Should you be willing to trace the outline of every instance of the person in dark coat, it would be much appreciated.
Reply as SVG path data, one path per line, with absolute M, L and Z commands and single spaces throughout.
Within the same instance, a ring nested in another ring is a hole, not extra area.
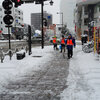
M 54 51 L 56 49 L 57 51 L 57 37 L 55 35 L 53 38 L 53 43 Z
M 68 53 L 68 59 L 72 58 L 73 54 L 73 45 L 75 48 L 76 45 L 74 36 L 73 39 L 71 35 L 69 35 L 67 41 L 66 41 Z
M 65 53 L 65 39 L 64 35 L 62 35 L 61 42 L 61 49 L 60 53 L 62 53 L 63 48 Z

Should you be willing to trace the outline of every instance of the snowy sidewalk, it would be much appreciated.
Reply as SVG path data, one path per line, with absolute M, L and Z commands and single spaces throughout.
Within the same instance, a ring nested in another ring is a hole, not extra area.
M 9 61 L 9 56 L 6 56 L 4 60 L 4 63 L 0 63 L 0 91 L 4 90 L 3 89 L 3 86 L 7 84 L 8 82 L 8 81 L 12 80 L 16 80 L 16 77 L 20 77 L 21 75 L 28 74 L 28 72 L 29 72 L 33 69 L 35 71 L 40 70 L 43 64 L 48 63 L 52 57 L 51 51 L 52 53 L 52 48 L 46 48 L 42 50 L 41 47 L 36 47 L 38 48 L 33 48 L 32 50 L 32 54 L 30 57 L 27 53 L 25 58 L 21 60 L 17 60 L 16 55 L 13 56 L 11 61 L 10 59 Z M 33 57 L 31 56 L 40 56 L 39 58 Z
M 60 94 L 66 87 L 67 89 L 66 80 L 67 75 L 68 77 L 69 61 L 66 59 L 64 59 L 62 53 L 59 53 L 59 51 L 55 51 L 53 50 L 53 46 L 45 46 L 44 50 L 43 48 L 42 50 L 41 47 L 35 48 L 33 48 L 31 56 L 26 55 L 26 57 L 24 59 L 20 60 L 16 60 L 16 59 L 15 55 L 11 61 L 9 61 L 9 57 L 7 58 L 6 59 L 3 64 L 0 64 L 0 83 L 2 84 L 0 88 L 1 91 L 0 96 L 0 100 L 60 100 Z
M 79 46 L 77 46 L 75 50 L 74 48 L 74 55 L 72 59 L 70 59 L 69 75 L 67 79 L 66 78 L 67 82 L 68 88 L 63 91 L 61 95 L 62 99 L 60 100 L 100 100 L 100 56 L 99 58 L 93 53 L 86 53 L 82 52 L 82 50 L 81 45 Z

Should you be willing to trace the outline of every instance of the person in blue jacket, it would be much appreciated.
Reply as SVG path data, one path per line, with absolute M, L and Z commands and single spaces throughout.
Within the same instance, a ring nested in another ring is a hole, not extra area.
M 70 35 L 69 35 L 67 40 L 66 41 L 68 53 L 68 59 L 72 58 L 73 54 L 73 45 L 75 47 L 76 46 L 75 39 L 75 38 Z

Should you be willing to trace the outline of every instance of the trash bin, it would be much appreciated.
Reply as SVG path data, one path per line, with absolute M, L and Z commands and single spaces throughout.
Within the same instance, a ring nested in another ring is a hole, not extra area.
M 17 54 L 17 60 L 23 59 L 23 55 L 21 54 Z
M 25 56 L 25 52 L 23 51 L 18 52 L 16 54 L 17 60 L 20 60 L 24 58 Z

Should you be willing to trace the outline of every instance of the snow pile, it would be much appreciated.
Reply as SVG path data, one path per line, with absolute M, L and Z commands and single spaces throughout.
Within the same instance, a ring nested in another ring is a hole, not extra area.
M 82 46 L 78 46 L 74 51 L 74 57 L 70 60 L 69 75 L 67 81 L 68 88 L 64 90 L 62 94 L 61 93 L 61 97 L 62 99 L 60 100 L 100 100 L 100 94 L 99 96 L 100 90 L 100 62 L 99 58 L 95 55 L 93 54 L 95 53 L 86 53 L 82 52 L 81 47 Z

